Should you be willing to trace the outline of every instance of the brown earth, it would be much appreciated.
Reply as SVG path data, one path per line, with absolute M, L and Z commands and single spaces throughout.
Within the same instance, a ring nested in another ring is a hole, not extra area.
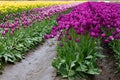
M 103 59 L 98 61 L 98 65 L 100 70 L 100 74 L 98 75 L 89 77 L 87 80 L 120 80 L 120 74 L 117 69 L 116 61 L 115 60 L 114 54 L 115 53 L 111 52 L 112 51 L 108 49 L 108 50 L 103 51 L 103 55 L 105 55 L 105 59 L 104 57 Z

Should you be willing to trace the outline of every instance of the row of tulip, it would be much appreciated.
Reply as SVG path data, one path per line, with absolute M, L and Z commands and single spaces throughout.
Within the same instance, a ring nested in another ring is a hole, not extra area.
M 53 24 L 56 24 L 55 18 L 56 20 L 57 16 L 57 15 L 63 12 L 66 13 L 70 12 L 69 11 L 68 9 L 73 7 L 77 5 L 78 4 L 66 4 L 68 5 L 51 6 L 52 7 L 41 8 L 37 8 L 27 11 L 23 11 L 19 16 L 18 14 L 16 18 L 12 17 L 14 19 L 11 19 L 7 21 L 0 24 L 0 34 L 1 32 L 0 39 L 0 57 L 0 70 L 1 70 L 4 63 L 8 63 L 9 62 L 13 63 L 22 59 L 25 54 L 24 53 L 29 50 L 35 47 L 37 44 L 42 42 L 44 38 L 44 35 L 50 31 L 52 27 Z
M 85 77 L 86 74 L 99 74 L 99 70 L 96 65 L 96 61 L 98 57 L 103 57 L 103 55 L 100 55 L 102 45 L 106 45 L 109 47 L 111 47 L 116 54 L 115 54 L 118 61 L 119 63 L 120 61 L 120 46 L 119 48 L 120 42 L 120 33 L 120 4 L 116 3 L 95 2 L 87 2 L 82 4 L 81 4 L 74 8 L 69 14 L 61 15 L 57 18 L 57 25 L 53 26 L 51 33 L 51 34 L 44 35 L 46 39 L 52 38 L 56 36 L 59 42 L 58 51 L 58 58 L 54 59 L 53 61 L 53 65 L 63 77 L 67 77 L 71 80 L 71 79 L 76 80 L 76 77 L 82 78 Z
M 119 34 L 120 30 L 119 28 L 120 24 L 119 18 L 120 14 L 119 16 L 120 11 L 119 10 L 120 6 L 119 4 L 111 3 L 84 3 L 77 7 L 70 13 L 63 16 L 61 14 L 57 20 L 59 26 L 58 27 L 54 27 L 52 31 L 54 33 L 50 35 L 47 35 L 48 37 L 53 36 L 51 35 L 56 34 L 55 30 L 60 31 L 58 30 L 64 29 L 68 29 L 69 31 L 69 28 L 73 27 L 76 31 L 77 34 L 84 34 L 89 31 L 89 32 L 92 37 L 96 37 L 97 38 L 99 37 L 103 39 L 105 43 L 107 43 L 115 39 L 119 39 L 120 38 Z M 57 35 L 54 35 L 55 36 Z
M 56 1 L 58 2 L 54 1 L 55 2 L 51 1 L 0 1 L 0 19 L 1 19 L 7 14 L 13 13 L 12 14 L 24 11 L 25 10 L 30 10 L 34 8 L 38 8 L 43 7 L 51 6 L 63 4 L 67 4 L 74 3 L 74 1 L 67 1 L 69 2 L 61 1 Z
M 43 20 L 43 19 L 47 19 L 48 18 L 49 20 L 50 16 L 51 16 L 57 13 L 57 12 L 61 12 L 67 10 L 68 8 L 74 6 L 70 4 L 66 5 L 68 6 L 65 5 L 55 6 L 43 8 L 36 8 L 29 11 L 25 11 L 19 14 L 17 17 L 13 18 L 13 20 L 11 20 L 11 17 L 15 16 L 14 15 L 12 16 L 8 16 L 6 19 L 7 21 L 0 24 L 0 28 L 2 29 L 1 32 L 2 36 L 3 36 L 10 31 L 11 36 L 12 35 L 16 29 L 17 30 L 20 29 L 21 26 L 25 28 L 29 27 L 33 27 L 32 26 L 36 21 L 39 22 Z

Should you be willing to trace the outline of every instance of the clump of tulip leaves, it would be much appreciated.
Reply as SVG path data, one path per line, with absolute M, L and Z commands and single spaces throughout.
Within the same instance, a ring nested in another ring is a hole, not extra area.
M 66 78 L 66 77 L 70 80 L 77 80 L 77 78 L 85 78 L 86 74 L 95 75 L 95 74 L 99 74 L 99 71 L 96 64 L 97 59 L 103 57 L 103 55 L 100 55 L 100 54 L 102 50 L 101 45 L 102 45 L 103 49 L 106 44 L 106 47 L 111 48 L 115 54 L 114 54 L 117 61 L 117 64 L 120 71 L 120 39 L 120 13 L 120 4 L 116 3 L 92 2 L 88 2 L 79 5 L 72 10 L 69 14 L 65 15 L 60 15 L 57 19 L 57 21 L 58 25 L 54 26 L 52 31 L 50 35 L 47 35 L 45 36 L 47 39 L 56 36 L 58 37 L 58 41 L 59 41 L 57 49 L 57 58 L 54 59 L 52 64 L 57 70 L 59 74 Z
M 53 59 L 52 65 L 57 69 L 58 73 L 62 75 L 64 78 L 68 78 L 70 80 L 77 80 L 86 78 L 86 75 L 94 75 L 99 74 L 99 70 L 97 65 L 96 63 L 97 59 L 103 57 L 100 53 L 99 55 L 98 41 L 97 39 L 92 37 L 88 34 L 80 35 L 76 35 L 76 33 L 74 29 L 70 29 L 69 34 L 67 35 L 62 36 L 60 41 L 58 42 L 57 51 L 57 58 Z
M 113 51 L 115 53 L 114 56 L 116 60 L 117 68 L 118 72 L 120 72 L 120 40 L 115 40 L 113 41 L 108 44 L 109 46 Z

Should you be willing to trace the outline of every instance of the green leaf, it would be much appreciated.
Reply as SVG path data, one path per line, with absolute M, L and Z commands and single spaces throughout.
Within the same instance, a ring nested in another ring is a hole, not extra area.
M 2 56 L 4 57 L 6 63 L 8 60 L 8 56 L 4 56 L 6 55 Z
M 63 78 L 67 78 L 69 76 L 67 75 L 62 75 Z
M 10 53 L 8 54 L 4 54 L 3 56 L 5 60 L 6 63 L 8 61 L 13 62 L 10 58 L 14 58 L 13 57 Z
M 98 69 L 94 68 L 95 69 L 91 68 L 90 68 L 87 73 L 89 74 L 96 75 L 94 74 L 99 74 L 99 73 Z
M 99 58 L 105 58 L 106 56 L 99 53 L 96 53 L 95 56 Z
M 17 59 L 22 59 L 23 58 L 21 54 L 17 53 L 19 54 L 15 54 L 15 57 L 19 58 Z
M 14 63 L 15 61 L 15 59 L 8 58 L 8 61 Z
M 68 76 L 72 76 L 75 75 L 75 71 L 73 70 L 69 70 Z
M 68 77 L 68 80 L 75 80 L 75 77 Z
M 86 60 L 84 62 L 86 65 L 90 65 L 90 61 Z
M 70 68 L 74 67 L 76 62 L 77 61 L 72 61 L 71 64 Z
M 87 59 L 92 59 L 93 57 L 94 56 L 90 55 L 85 58 Z
M 54 58 L 52 61 L 52 66 L 58 69 L 59 61 L 60 63 L 59 59 Z
M 60 62 L 58 70 L 61 74 L 63 77 L 68 77 L 68 72 L 65 65 L 67 64 L 61 63 Z
M 83 71 L 83 72 L 87 71 L 87 66 L 81 63 L 78 64 L 80 64 L 76 69 L 76 71 Z
M 61 63 L 64 63 L 67 62 L 63 59 L 62 58 Z

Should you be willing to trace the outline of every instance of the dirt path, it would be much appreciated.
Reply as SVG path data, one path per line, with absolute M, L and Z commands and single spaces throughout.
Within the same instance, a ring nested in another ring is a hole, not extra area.
M 102 59 L 102 60 L 98 62 L 99 67 L 101 70 L 101 71 L 100 75 L 95 76 L 93 80 L 120 80 L 120 73 L 116 72 L 118 71 L 117 68 L 116 62 L 114 57 L 114 53 L 113 52 L 109 50 L 105 50 L 103 53 L 106 57 Z
M 47 40 L 44 44 L 44 45 L 37 47 L 34 51 L 30 51 L 26 57 L 20 62 L 18 62 L 14 65 L 7 65 L 4 70 L 2 75 L 0 75 L 0 80 L 68 80 L 66 79 L 61 79 L 61 77 L 54 77 L 56 76 L 56 72 L 54 68 L 51 65 L 52 60 L 55 56 L 56 58 L 56 43 L 55 39 L 49 39 L 51 40 Z M 115 72 L 116 72 L 115 60 L 113 56 L 114 55 L 109 52 L 111 51 L 105 51 L 104 54 L 106 57 L 100 61 L 99 62 L 98 64 L 100 69 L 101 69 L 101 71 L 100 75 L 89 78 L 91 77 L 89 77 L 87 80 L 120 80 L 120 73 L 116 74 Z
M 55 39 L 50 39 L 52 40 L 48 40 L 43 44 L 45 45 L 40 46 L 33 51 L 28 53 L 29 55 L 26 56 L 25 59 L 20 62 L 19 62 L 14 65 L 9 65 L 5 67 L 5 70 L 4 70 L 2 75 L 0 75 L 0 80 L 54 80 L 56 73 L 55 69 L 51 66 L 51 62 L 54 56 L 55 58 L 56 54 L 56 44 L 55 46 L 56 42 Z

